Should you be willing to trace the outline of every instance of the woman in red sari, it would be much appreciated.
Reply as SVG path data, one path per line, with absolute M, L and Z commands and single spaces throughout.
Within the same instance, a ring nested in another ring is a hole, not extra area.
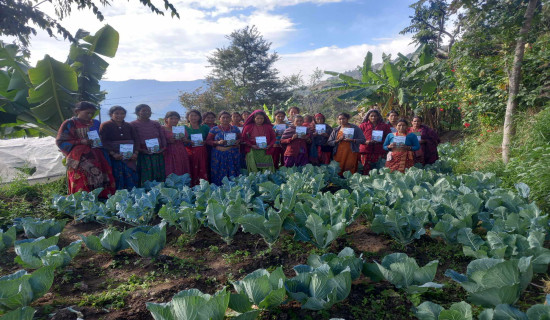
M 93 118 L 97 108 L 90 102 L 83 101 L 76 104 L 74 109 L 75 117 L 64 121 L 61 126 L 57 134 L 56 143 L 62 153 L 66 156 L 68 187 L 68 193 L 72 194 L 79 191 L 84 191 L 89 192 L 97 188 L 103 188 L 99 196 L 105 198 L 115 193 L 116 189 L 115 179 L 112 174 L 111 168 L 107 160 L 108 156 L 104 150 L 91 139 L 95 134 L 99 139 L 99 131 L 100 123 Z
M 428 164 L 432 164 L 439 159 L 437 147 L 440 142 L 438 134 L 432 129 L 422 124 L 423 120 L 421 116 L 415 116 L 412 121 L 412 127 L 410 127 L 408 131 L 416 134 L 419 139 L 420 144 L 421 148 L 415 152 L 415 162 L 420 163 L 424 165 Z
M 206 141 L 210 128 L 206 125 L 202 123 L 202 115 L 196 110 L 191 110 L 186 113 L 186 118 L 189 124 L 186 129 L 193 142 L 193 135 L 202 136 L 202 143 L 192 143 L 187 149 L 190 158 L 192 185 L 196 185 L 199 184 L 201 179 L 208 181 L 209 164 L 208 161 L 208 153 L 206 145 Z
M 165 115 L 165 119 L 164 131 L 167 144 L 165 151 L 164 149 L 165 171 L 166 176 L 167 176 L 173 173 L 177 175 L 183 175 L 186 173 L 191 173 L 189 156 L 185 147 L 185 143 L 190 143 L 188 132 L 186 130 L 182 137 L 173 133 L 173 128 L 177 126 L 181 118 L 178 112 L 171 111 Z
M 274 167 L 272 155 L 276 138 L 272 123 L 263 110 L 255 110 L 245 121 L 242 133 L 242 138 L 245 144 L 246 160 L 247 168 L 249 172 L 256 172 L 266 170 L 274 171 Z M 262 147 L 257 144 L 257 139 L 264 136 L 266 145 Z
M 387 156 L 386 167 L 390 168 L 392 172 L 397 171 L 404 173 L 406 169 L 411 168 L 414 164 L 414 152 L 420 149 L 420 145 L 418 141 L 417 136 L 413 133 L 408 133 L 408 122 L 404 119 L 400 119 L 397 124 L 397 133 L 389 133 L 384 143 L 384 149 L 390 151 Z
M 386 137 L 391 131 L 390 126 L 384 122 L 382 117 L 379 111 L 375 109 L 371 109 L 367 113 L 359 127 L 362 131 L 366 139 L 365 143 L 360 145 L 361 160 L 363 167 L 363 174 L 368 175 L 371 169 L 379 169 L 383 167 L 385 158 L 387 151 L 382 147 Z M 373 130 L 375 134 L 373 139 Z
M 307 165 L 309 161 L 308 156 L 308 145 L 311 141 L 312 130 L 304 125 L 304 118 L 300 115 L 295 115 L 293 125 L 285 130 L 281 138 L 281 144 L 285 147 L 284 158 L 284 164 L 286 167 L 301 166 Z M 296 128 L 300 126 L 306 127 L 306 134 L 302 137 L 298 136 Z

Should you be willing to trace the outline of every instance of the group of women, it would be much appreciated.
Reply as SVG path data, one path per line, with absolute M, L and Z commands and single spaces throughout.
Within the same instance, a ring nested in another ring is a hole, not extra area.
M 369 110 L 359 126 L 349 123 L 350 115 L 344 112 L 337 116 L 338 125 L 334 128 L 327 124 L 324 114 L 319 113 L 314 116 L 302 116 L 298 107 L 275 113 L 273 123 L 263 110 L 257 110 L 251 113 L 221 112 L 217 115 L 211 112 L 202 115 L 196 110 L 189 110 L 185 116 L 186 126 L 181 126 L 181 115 L 174 111 L 168 112 L 164 119 L 164 125 L 151 119 L 152 110 L 148 105 L 140 104 L 134 109 L 138 119 L 129 123 L 125 119 L 127 111 L 122 106 L 114 106 L 109 111 L 110 120 L 100 124 L 94 117 L 97 107 L 91 103 L 83 101 L 76 104 L 74 117 L 65 121 L 59 129 L 56 143 L 66 157 L 69 193 L 103 187 L 100 197 L 105 197 L 119 189 L 129 189 L 142 186 L 146 181 L 164 181 L 167 176 L 173 173 L 179 175 L 189 173 L 194 186 L 203 179 L 219 185 L 225 177 L 238 176 L 243 168 L 251 172 L 296 166 L 327 164 L 333 159 L 340 163 L 341 173 L 346 171 L 357 172 L 359 160 L 363 167 L 363 174 L 368 174 L 371 169 L 385 167 L 402 172 L 416 163 L 430 164 L 438 160 L 437 147 L 439 139 L 435 132 L 422 124 L 422 117 L 413 117 L 412 127 L 394 111 L 389 114 L 387 123 L 377 109 Z

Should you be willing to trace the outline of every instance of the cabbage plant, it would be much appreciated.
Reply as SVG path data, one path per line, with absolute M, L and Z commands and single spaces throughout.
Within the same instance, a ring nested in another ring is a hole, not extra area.
M 309 255 L 307 262 L 307 265 L 311 268 L 317 268 L 324 264 L 328 264 L 330 268 L 333 272 L 337 274 L 341 272 L 347 267 L 349 267 L 352 281 L 360 277 L 363 267 L 364 262 L 362 259 L 362 254 L 357 258 L 352 248 L 346 247 L 340 251 L 337 255 L 333 253 L 328 253 L 321 256 L 314 254 Z M 300 267 L 305 268 L 306 266 Z
M 103 230 L 103 233 L 99 237 L 94 235 L 86 236 L 80 235 L 85 244 L 89 249 L 93 251 L 104 252 L 108 252 L 114 255 L 120 251 L 127 249 L 129 245 L 126 240 L 131 233 L 134 229 L 132 228 L 125 231 L 121 232 L 112 227 L 110 227 Z
M 287 292 L 291 298 L 300 302 L 303 309 L 316 310 L 329 309 L 336 303 L 342 301 L 349 295 L 351 288 L 351 275 L 349 267 L 336 275 L 330 268 L 328 264 L 323 264 L 319 268 L 303 270 L 299 267 L 294 269 L 297 274 L 294 278 L 288 279 L 284 282 Z
M 253 304 L 258 309 L 270 309 L 278 306 L 284 302 L 286 295 L 286 290 L 284 286 L 284 282 L 286 278 L 281 267 L 279 267 L 270 274 L 266 269 L 259 269 L 249 274 L 239 281 L 233 281 L 231 282 L 238 294 L 232 294 L 230 300 L 229 307 L 234 310 L 241 313 L 246 313 L 251 311 L 258 312 L 252 309 Z
M 384 257 L 381 264 L 377 262 L 364 264 L 363 273 L 374 281 L 378 281 L 384 279 L 388 281 L 398 288 L 403 288 L 407 293 L 412 294 L 421 293 L 426 291 L 430 288 L 441 288 L 443 285 L 432 282 L 436 273 L 438 264 L 438 260 L 431 261 L 423 267 L 419 266 L 414 258 L 409 257 L 403 253 L 394 253 Z
M 129 245 L 136 253 L 142 257 L 152 257 L 157 256 L 164 247 L 166 243 L 166 222 L 162 222 L 155 226 L 145 226 L 133 228 L 131 232 L 126 239 L 126 240 Z
M 5 250 L 13 245 L 16 238 L 16 227 L 14 226 L 5 231 L 5 233 L 1 228 L 0 231 L 0 252 Z
M 19 308 L 9 312 L 0 317 L 1 320 L 32 320 L 36 311 L 36 310 L 30 307 L 26 306 L 25 307 Z
M 184 202 L 178 209 L 174 207 L 169 204 L 165 205 L 159 210 L 158 215 L 171 226 L 175 226 L 179 230 L 186 234 L 193 236 L 198 232 L 203 222 L 202 214 L 195 208 L 190 206 Z
M 29 238 L 50 237 L 55 235 L 61 232 L 65 226 L 67 221 L 63 220 L 47 219 L 43 220 L 30 217 L 22 218 L 20 222 L 24 230 L 26 237 Z
M 82 240 L 78 240 L 73 242 L 67 246 L 61 249 L 57 245 L 51 246 L 40 252 L 38 254 L 44 266 L 52 266 L 57 269 L 69 265 L 72 259 L 77 255 L 81 248 Z
M 463 301 L 456 303 L 452 304 L 449 309 L 445 309 L 439 305 L 428 301 L 421 303 L 414 311 L 416 317 L 420 320 L 437 320 L 452 319 L 469 320 L 473 320 L 472 307 L 467 303 Z
M 522 257 L 522 258 L 509 260 L 488 258 L 473 260 L 467 267 L 466 275 L 460 274 L 453 270 L 448 269 L 444 274 L 459 283 L 468 293 L 468 297 L 469 301 L 475 304 L 487 307 L 493 307 L 502 304 L 515 304 L 518 300 L 522 291 L 528 286 L 533 276 L 532 257 Z
M 39 253 L 45 250 L 50 247 L 57 245 L 59 238 L 59 234 L 49 238 L 41 237 L 34 239 L 30 239 L 15 241 L 15 252 L 17 256 L 14 261 L 27 268 L 37 269 L 43 266 L 43 262 L 39 256 Z
M 54 267 L 43 267 L 29 274 L 24 270 L 20 270 L 12 274 L 0 277 L 0 310 L 12 310 L 29 305 L 33 301 L 43 296 L 50 288 L 53 283 L 54 275 Z
M 274 243 L 278 240 L 286 214 L 282 212 L 277 212 L 272 208 L 268 208 L 266 215 L 256 213 L 254 212 L 245 214 L 237 218 L 236 221 L 241 224 L 244 232 L 261 235 L 264 240 L 268 245 L 271 248 Z
M 182 291 L 173 296 L 172 300 L 167 303 L 146 303 L 146 307 L 151 313 L 155 320 L 178 320 L 183 319 L 206 320 L 223 320 L 230 298 L 230 293 L 224 288 L 213 295 L 205 294 L 197 289 L 191 289 Z
M 229 245 L 232 241 L 234 236 L 238 230 L 239 225 L 236 220 L 240 214 L 246 213 L 246 206 L 242 205 L 241 201 L 237 204 L 232 205 L 228 207 L 222 207 L 216 200 L 212 199 L 208 201 L 205 213 L 208 223 L 209 228 L 221 236 L 224 241 Z M 240 211 L 244 209 L 244 212 Z

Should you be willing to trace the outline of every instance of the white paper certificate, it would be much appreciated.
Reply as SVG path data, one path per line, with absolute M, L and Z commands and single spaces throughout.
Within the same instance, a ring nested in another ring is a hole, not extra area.
M 158 138 L 155 138 L 151 139 L 145 140 L 146 148 L 147 146 L 148 151 L 152 153 L 156 153 L 160 151 L 160 146 Z
M 326 124 L 316 124 L 315 126 L 316 132 L 317 134 L 321 134 L 326 133 Z
M 419 142 L 421 141 L 421 132 L 414 132 L 415 136 L 416 135 Z
M 397 146 L 403 146 L 405 145 L 406 137 L 404 136 L 394 136 L 393 142 L 396 143 Z
M 296 129 L 296 134 L 297 134 L 299 138 L 301 138 L 305 136 L 307 131 L 307 127 L 303 126 L 297 126 Z
M 383 131 L 381 130 L 373 130 L 372 133 L 372 139 L 373 141 L 382 142 L 383 135 Z
M 119 148 L 119 152 L 122 156 L 124 160 L 127 160 L 131 158 L 133 154 L 134 145 L 132 144 L 120 144 Z
M 343 128 L 343 131 L 344 139 L 353 139 L 354 133 L 354 128 Z
M 267 147 L 267 140 L 265 136 L 259 136 L 255 138 L 257 146 L 262 149 L 266 149 Z
M 226 141 L 226 145 L 230 146 L 235 144 L 236 142 L 236 133 L 224 133 L 224 140 Z
M 172 131 L 174 138 L 175 139 L 179 140 L 184 138 L 185 136 L 185 127 L 183 126 L 174 126 L 173 128 L 172 126 Z
M 88 139 L 92 141 L 92 146 L 93 148 L 97 148 L 102 147 L 102 144 L 97 130 L 87 131 Z
M 200 134 L 191 134 L 191 139 L 193 147 L 202 146 L 203 144 L 203 135 L 199 133 Z

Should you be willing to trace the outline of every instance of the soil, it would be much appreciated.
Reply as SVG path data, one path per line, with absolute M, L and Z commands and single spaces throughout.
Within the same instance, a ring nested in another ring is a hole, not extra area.
M 461 248 L 448 247 L 442 242 L 425 236 L 408 247 L 401 248 L 387 236 L 373 233 L 364 219 L 360 218 L 347 228 L 347 234 L 339 238 L 326 250 L 320 250 L 308 243 L 296 242 L 291 233 L 284 233 L 270 250 L 261 237 L 239 231 L 230 245 L 226 244 L 219 236 L 209 229 L 203 228 L 191 239 L 172 227 L 167 229 L 167 244 L 160 256 L 154 259 L 142 258 L 130 249 L 119 252 L 116 256 L 91 251 L 84 246 L 68 267 L 57 272 L 53 286 L 47 294 L 31 305 L 37 310 L 36 319 L 76 319 L 80 316 L 84 319 L 153 319 L 146 307 L 147 302 L 168 302 L 178 291 L 195 288 L 211 295 L 225 286 L 232 290 L 231 280 L 238 280 L 256 269 L 282 266 L 287 277 L 294 277 L 293 266 L 306 263 L 309 254 L 337 253 L 348 245 L 368 262 L 379 261 L 386 255 L 393 252 L 404 252 L 416 258 L 420 266 L 438 258 L 440 262 L 435 281 L 449 283 L 443 274 L 448 267 L 464 273 L 469 260 L 460 254 Z M 302 310 L 298 302 L 289 302 L 270 312 L 263 312 L 259 319 L 327 319 L 332 318 L 355 319 L 413 319 L 411 299 L 388 282 L 372 282 L 366 277 L 362 276 L 352 284 L 351 292 L 346 300 L 333 306 L 330 310 L 318 311 Z M 83 223 L 69 222 L 61 234 L 59 245 L 63 247 L 85 235 L 100 234 L 105 226 L 95 223 Z M 419 296 L 420 301 L 430 300 L 448 307 L 451 303 L 467 299 L 461 287 L 450 285 L 444 292 L 440 289 Z M 21 268 L 13 261 L 15 254 L 12 248 L 0 256 L 1 275 L 9 274 Z M 530 298 L 536 303 L 542 293 L 541 289 L 533 287 L 534 294 Z M 539 278 L 536 283 L 543 284 Z

